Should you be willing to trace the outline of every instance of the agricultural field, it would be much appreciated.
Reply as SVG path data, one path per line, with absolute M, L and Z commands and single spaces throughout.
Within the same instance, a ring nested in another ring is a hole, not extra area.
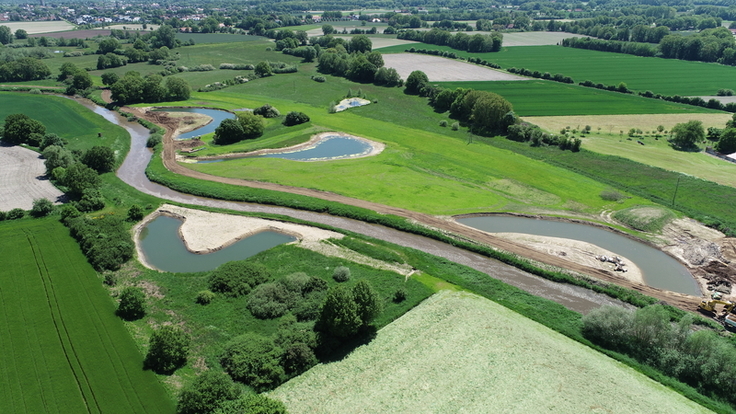
M 578 83 L 586 80 L 607 85 L 616 85 L 621 82 L 625 82 L 629 89 L 643 92 L 647 90 L 664 95 L 696 96 L 703 95 L 712 95 L 721 88 L 736 89 L 736 68 L 720 64 L 647 57 L 640 57 L 631 55 L 552 46 L 505 47 L 498 53 L 471 53 L 454 50 L 446 46 L 439 46 L 424 44 L 415 44 L 416 48 L 451 51 L 462 57 L 478 57 L 497 64 L 506 69 L 511 67 L 522 68 L 555 74 L 559 73 L 571 77 Z M 380 50 L 383 54 L 404 52 L 407 47 L 397 46 Z
M 59 32 L 68 31 L 74 28 L 74 25 L 66 21 L 40 21 L 36 22 L 28 21 L 22 22 L 1 22 L 0 25 L 9 27 L 13 33 L 14 32 L 19 29 L 24 29 L 29 34 L 37 34 Z
M 588 37 L 583 35 L 561 32 L 515 32 L 511 33 L 503 33 L 503 44 L 505 47 L 526 46 L 533 46 L 556 45 L 564 39 L 574 37 Z
M 212 44 L 233 43 L 242 42 L 259 41 L 264 42 L 265 38 L 258 36 L 242 35 L 219 33 L 177 33 L 175 37 L 183 42 L 194 40 L 195 44 Z
M 380 331 L 374 341 L 357 349 L 342 361 L 316 367 L 276 389 L 270 396 L 283 400 L 291 414 L 348 412 L 361 413 L 386 412 L 418 413 L 435 412 L 462 412 L 469 413 L 541 411 L 556 412 L 629 413 L 706 413 L 710 411 L 637 372 L 595 351 L 491 301 L 468 293 L 442 291 Z
M 17 146 L 0 146 L 0 163 L 3 167 L 0 171 L 0 211 L 8 211 L 15 208 L 21 208 L 25 210 L 30 210 L 35 199 L 45 198 L 55 202 L 62 198 L 63 193 L 52 185 L 50 181 L 37 178 L 45 174 L 44 162 L 37 153 L 31 150 Z
M 174 413 L 173 402 L 152 372 L 142 370 L 142 356 L 120 320 L 114 314 L 114 307 L 96 274 L 65 227 L 54 218 L 0 223 L 0 249 L 4 257 L 0 273 L 0 307 L 0 350 L 0 364 L 3 368 L 0 378 L 0 411 L 6 413 Z
M 524 82 L 443 82 L 438 84 L 448 89 L 461 88 L 469 88 L 497 93 L 513 104 L 515 113 L 520 116 L 529 117 L 580 115 L 656 114 L 670 114 L 725 113 L 720 111 L 699 107 L 607 91 L 556 82 L 535 79 Z
M 423 68 L 423 71 L 427 76 L 430 82 L 469 81 L 522 81 L 530 79 L 523 77 L 481 66 L 467 63 L 452 59 L 444 58 L 436 56 L 419 54 L 389 54 L 384 56 L 384 62 L 386 67 L 396 69 L 402 79 L 407 79 L 410 74 L 418 68 Z

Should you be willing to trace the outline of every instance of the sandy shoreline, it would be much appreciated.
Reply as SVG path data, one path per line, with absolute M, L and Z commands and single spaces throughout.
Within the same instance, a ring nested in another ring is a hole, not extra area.
M 184 157 L 177 154 L 177 161 L 188 163 L 199 161 L 241 158 L 250 157 L 268 154 L 283 153 L 289 153 L 309 149 L 317 145 L 329 137 L 335 135 L 352 139 L 367 143 L 371 148 L 369 152 L 338 159 L 354 159 L 378 155 L 385 149 L 385 144 L 365 138 L 334 131 L 320 133 L 313 136 L 307 142 L 289 147 L 277 149 L 263 149 L 249 152 L 233 153 L 212 156 L 190 157 Z M 312 162 L 312 160 L 306 160 L 302 162 Z M 325 161 L 320 159 L 315 161 Z

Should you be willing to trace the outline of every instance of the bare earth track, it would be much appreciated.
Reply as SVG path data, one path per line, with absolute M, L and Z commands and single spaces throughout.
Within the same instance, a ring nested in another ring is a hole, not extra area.
M 627 280 L 611 272 L 582 265 L 548 254 L 531 250 L 524 245 L 512 242 L 475 229 L 469 228 L 454 221 L 439 217 L 348 197 L 333 193 L 311 189 L 286 186 L 272 183 L 220 177 L 191 170 L 177 163 L 173 139 L 178 120 L 163 117 L 160 113 L 155 113 L 154 118 L 138 108 L 125 108 L 125 111 L 134 113 L 138 116 L 165 127 L 163 159 L 165 167 L 174 173 L 192 178 L 228 184 L 297 194 L 364 208 L 383 214 L 391 214 L 402 217 L 426 226 L 437 229 L 464 239 L 471 240 L 525 257 L 535 261 L 587 275 L 593 278 L 612 283 L 638 291 L 685 310 L 695 311 L 700 301 L 699 297 L 692 296 L 663 290 Z
M 34 199 L 46 198 L 57 203 L 64 194 L 50 183 L 51 182 L 41 177 L 45 174 L 44 163 L 37 152 L 18 146 L 6 146 L 0 145 L 0 211 L 5 211 L 17 208 L 28 210 L 32 208 Z
M 421 68 L 431 82 L 458 81 L 521 81 L 529 79 L 522 77 L 499 71 L 485 67 L 436 56 L 411 53 L 402 53 L 400 54 L 389 54 L 383 55 L 385 67 L 396 69 L 402 79 L 406 79 L 417 68 Z

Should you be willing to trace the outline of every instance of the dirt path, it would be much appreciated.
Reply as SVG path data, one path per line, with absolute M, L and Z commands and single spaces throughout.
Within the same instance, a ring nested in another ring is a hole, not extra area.
M 383 214 L 393 214 L 432 228 L 455 235 L 460 238 L 474 241 L 522 256 L 535 261 L 581 273 L 600 280 L 617 284 L 643 293 L 685 310 L 695 311 L 701 298 L 663 290 L 626 280 L 614 273 L 574 263 L 555 256 L 531 250 L 523 245 L 499 238 L 484 232 L 464 226 L 454 221 L 426 214 L 352 198 L 329 192 L 311 189 L 286 186 L 278 184 L 214 176 L 191 170 L 176 163 L 173 137 L 178 122 L 159 113 L 147 113 L 137 108 L 124 108 L 126 112 L 131 112 L 140 117 L 159 124 L 165 128 L 163 160 L 166 167 L 174 173 L 193 178 L 240 186 L 292 193 L 364 208 Z

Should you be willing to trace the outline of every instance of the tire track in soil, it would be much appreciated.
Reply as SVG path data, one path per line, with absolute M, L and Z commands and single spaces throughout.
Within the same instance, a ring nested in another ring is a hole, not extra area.
M 35 261 L 44 289 L 47 300 L 47 303 L 58 338 L 64 350 L 64 354 L 72 372 L 88 413 L 103 413 L 92 388 L 89 380 L 79 358 L 70 337 L 68 329 L 63 319 L 56 295 L 56 293 L 49 278 L 49 272 L 42 254 L 38 250 L 37 244 L 34 236 L 27 231 L 24 231 Z M 87 392 L 91 394 L 91 398 L 93 405 L 90 404 L 90 397 L 87 396 Z M 76 362 L 77 368 L 76 370 L 72 359 Z M 83 382 L 80 378 L 80 375 L 84 378 Z M 88 389 L 86 393 L 84 389 Z

